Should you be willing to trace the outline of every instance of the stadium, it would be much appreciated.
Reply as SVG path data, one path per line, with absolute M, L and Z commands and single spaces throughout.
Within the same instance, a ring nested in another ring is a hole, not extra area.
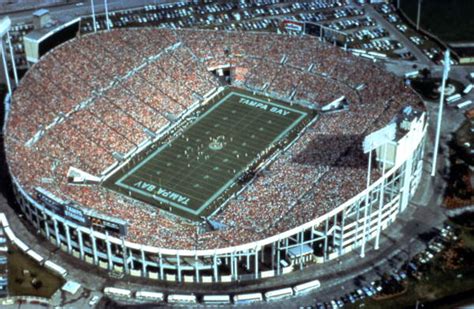
M 83 261 L 111 271 L 138 277 L 179 282 L 229 282 L 278 276 L 358 250 L 363 256 L 369 243 L 378 249 L 381 231 L 403 214 L 420 181 L 426 130 L 426 114 L 420 98 L 399 78 L 387 72 L 378 64 L 311 37 L 265 33 L 145 28 L 129 28 L 80 36 L 51 50 L 29 69 L 11 98 L 7 98 L 9 109 L 5 134 L 5 150 L 16 197 L 26 218 L 45 237 L 62 250 Z

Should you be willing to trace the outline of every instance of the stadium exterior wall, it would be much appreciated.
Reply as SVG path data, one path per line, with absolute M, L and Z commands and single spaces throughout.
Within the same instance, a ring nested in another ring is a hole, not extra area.
M 251 280 L 282 275 L 315 263 L 323 263 L 359 248 L 363 257 L 366 242 L 373 239 L 377 250 L 381 231 L 387 228 L 406 208 L 410 199 L 414 195 L 422 174 L 422 162 L 427 129 L 424 113 L 419 119 L 418 129 L 409 131 L 401 140 L 409 141 L 404 144 L 402 154 L 397 156 L 390 169 L 366 189 L 330 212 L 298 227 L 268 238 L 238 246 L 206 250 L 177 250 L 170 248 L 159 248 L 131 242 L 108 235 L 79 225 L 50 211 L 27 194 L 12 174 L 12 178 L 15 195 L 27 219 L 50 241 L 62 250 L 90 264 L 96 265 L 101 268 L 134 276 L 160 280 L 184 282 L 228 282 L 240 280 Z

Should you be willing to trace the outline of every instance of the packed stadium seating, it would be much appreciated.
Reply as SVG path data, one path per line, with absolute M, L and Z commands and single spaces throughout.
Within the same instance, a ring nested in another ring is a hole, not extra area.
M 397 78 L 387 73 L 377 64 L 353 56 L 340 49 L 310 37 L 299 37 L 266 33 L 149 29 L 114 30 L 83 36 L 61 45 L 48 54 L 26 74 L 14 96 L 6 140 L 6 151 L 11 172 L 29 193 L 38 185 L 66 200 L 70 200 L 113 217 L 119 217 L 129 222 L 127 239 L 156 246 L 185 249 L 205 249 L 240 244 L 273 235 L 304 223 L 336 207 L 364 188 L 367 170 L 367 158 L 361 151 L 363 137 L 388 123 L 404 105 L 419 105 L 419 98 Z M 224 230 L 199 233 L 196 226 L 183 219 L 172 217 L 154 207 L 108 190 L 98 185 L 86 186 L 68 185 L 67 170 L 72 166 L 94 175 L 100 175 L 117 161 L 116 153 L 125 154 L 147 139 L 146 130 L 158 132 L 170 122 L 170 115 L 178 117 L 200 97 L 221 84 L 208 69 L 228 65 L 232 68 L 232 84 L 252 90 L 257 89 L 288 100 L 293 91 L 295 102 L 308 102 L 320 107 L 344 95 L 349 103 L 349 110 L 337 113 L 320 114 L 317 120 L 294 145 L 281 155 L 254 180 L 245 191 L 231 201 L 213 218 L 227 226 Z M 372 178 L 380 176 L 374 168 Z

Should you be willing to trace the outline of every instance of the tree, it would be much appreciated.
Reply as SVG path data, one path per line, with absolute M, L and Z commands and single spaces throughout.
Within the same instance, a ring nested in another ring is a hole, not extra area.
M 425 78 L 425 80 L 428 79 L 431 75 L 431 71 L 427 68 L 425 68 L 421 70 L 421 74 L 424 80 Z
M 33 287 L 37 290 L 41 288 L 42 286 L 42 281 L 37 279 L 38 278 L 33 278 L 32 282 L 31 283 Z

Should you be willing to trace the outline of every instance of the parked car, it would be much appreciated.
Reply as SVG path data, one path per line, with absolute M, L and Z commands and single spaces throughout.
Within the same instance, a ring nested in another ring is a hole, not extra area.
M 99 302 L 100 298 L 100 296 L 96 295 L 94 295 L 89 302 L 89 306 L 93 307 L 94 306 Z

